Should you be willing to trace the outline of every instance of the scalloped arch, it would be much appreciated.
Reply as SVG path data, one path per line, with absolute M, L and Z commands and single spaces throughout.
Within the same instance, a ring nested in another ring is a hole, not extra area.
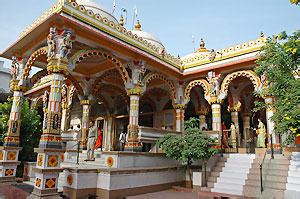
M 238 77 L 244 77 L 249 78 L 253 85 L 255 90 L 257 90 L 262 86 L 260 78 L 255 75 L 253 71 L 249 70 L 243 70 L 241 71 L 237 71 L 227 75 L 224 79 L 221 86 L 221 93 L 225 95 L 225 97 L 228 93 L 228 89 L 229 85 L 232 81 Z
M 118 91 L 124 100 L 127 104 L 128 106 L 129 102 L 129 99 L 126 92 L 124 92 L 126 91 L 116 86 L 112 85 L 110 85 L 102 84 L 99 89 L 100 90 L 98 90 L 100 94 L 102 92 L 100 91 L 112 89 Z
M 43 99 L 44 95 L 43 93 L 42 95 L 41 95 L 37 98 L 36 99 L 33 104 L 33 108 L 36 109 L 37 107 L 38 102 Z
M 154 79 L 160 79 L 165 82 L 168 86 L 171 92 L 171 99 L 174 100 L 176 99 L 176 92 L 174 84 L 169 78 L 168 80 L 168 77 L 161 73 L 157 72 L 152 72 L 148 74 L 144 77 L 144 78 L 142 82 L 143 82 L 144 85 L 146 85 L 151 81 Z
M 201 86 L 203 88 L 205 96 L 209 96 L 210 92 L 209 88 L 209 84 L 206 80 L 202 79 L 198 79 L 200 80 L 194 80 L 190 82 L 189 83 L 186 87 L 185 90 L 184 94 L 184 98 L 189 101 L 190 100 L 190 96 L 192 88 L 195 86 Z
M 32 84 L 33 85 L 40 79 L 48 74 L 48 73 L 47 69 L 44 69 L 38 72 L 30 78 L 30 81 Z
M 24 68 L 23 74 L 22 77 L 24 80 L 27 80 L 29 76 L 29 74 L 31 70 L 32 65 L 33 65 L 38 57 L 42 55 L 47 55 L 48 53 L 48 47 L 44 46 L 45 47 L 42 47 L 33 52 L 33 53 L 28 60 Z
M 77 53 L 72 56 L 71 61 L 74 66 L 75 66 L 85 59 L 85 58 L 94 56 L 96 57 L 100 57 L 106 59 L 110 61 L 114 64 L 116 68 L 119 72 L 121 76 L 124 83 L 128 83 L 130 80 L 130 78 L 126 69 L 122 64 L 116 57 L 109 53 L 99 49 L 84 49 L 77 52 Z

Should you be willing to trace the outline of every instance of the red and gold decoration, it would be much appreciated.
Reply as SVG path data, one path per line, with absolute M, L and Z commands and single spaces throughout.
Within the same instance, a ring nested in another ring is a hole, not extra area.
M 56 155 L 51 155 L 49 156 L 48 157 L 48 167 L 57 167 L 58 163 L 59 159 L 58 161 L 58 156 Z
M 50 189 L 55 187 L 56 183 L 56 179 L 54 178 L 49 178 L 51 179 L 46 179 L 45 186 L 46 189 Z
M 43 156 L 44 155 L 40 154 L 38 156 L 38 166 L 42 166 L 43 162 Z
M 24 171 L 24 175 L 27 176 L 28 176 L 29 172 L 29 168 L 27 167 L 25 167 Z
M 40 178 L 36 178 L 35 185 L 36 187 L 40 187 L 41 185 L 41 179 Z
M 64 162 L 65 157 L 63 152 L 61 155 L 61 162 Z
M 3 160 L 4 152 L 5 151 L 0 151 L 0 160 Z
M 5 172 L 5 176 L 12 176 L 14 173 L 14 169 L 6 169 Z
M 107 160 L 107 165 L 110 167 L 112 167 L 114 163 L 114 159 L 112 157 L 108 157 Z
M 14 151 L 9 151 L 7 155 L 7 160 L 12 160 L 10 161 L 15 160 L 16 160 L 16 152 Z
M 73 184 L 73 177 L 70 173 L 67 177 L 67 182 L 70 186 L 71 185 Z

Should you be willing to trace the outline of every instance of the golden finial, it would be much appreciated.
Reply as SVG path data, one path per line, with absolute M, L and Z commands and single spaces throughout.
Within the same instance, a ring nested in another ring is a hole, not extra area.
M 262 31 L 261 32 L 261 37 L 264 37 L 264 35 Z
M 141 31 L 141 26 L 139 22 L 139 20 L 137 20 L 137 23 L 135 25 L 135 30 Z
M 205 44 L 203 40 L 203 38 L 201 38 L 200 47 L 200 48 L 204 48 Z
M 124 26 L 124 19 L 122 14 L 119 21 L 120 26 Z

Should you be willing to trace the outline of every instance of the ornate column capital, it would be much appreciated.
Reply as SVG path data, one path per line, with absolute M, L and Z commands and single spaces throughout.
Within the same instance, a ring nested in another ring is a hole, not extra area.
M 206 115 L 204 116 L 208 115 L 209 111 L 208 109 L 204 110 L 201 110 L 196 112 L 196 114 L 200 116 L 201 115 Z
M 20 81 L 20 80 L 19 80 L 14 79 L 10 80 L 10 87 L 11 91 L 16 92 L 14 91 L 26 92 L 28 89 L 26 86 L 18 85 Z
M 243 112 L 245 113 L 241 113 L 241 117 L 251 117 L 252 113 L 253 112 Z
M 136 95 L 140 97 L 143 95 L 144 91 L 141 87 L 137 86 L 136 88 L 128 89 L 126 90 L 127 94 L 127 95 L 131 96 L 132 95 Z
M 178 109 L 185 110 L 187 107 L 187 105 L 185 104 L 173 104 L 174 109 Z
M 80 100 L 80 105 L 92 105 L 94 101 L 92 100 Z
M 230 105 L 228 106 L 227 111 L 230 112 L 240 112 L 241 108 L 241 103 L 242 102 L 238 101 L 239 102 L 234 105 L 236 106 L 230 107 Z
M 210 100 L 207 102 L 211 105 L 216 104 L 222 104 L 223 103 L 223 99 L 219 99 L 218 97 L 214 96 L 212 96 Z

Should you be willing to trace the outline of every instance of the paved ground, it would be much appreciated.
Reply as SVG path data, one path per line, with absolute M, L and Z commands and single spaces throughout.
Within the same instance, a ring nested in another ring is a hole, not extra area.
M 0 184 L 0 199 L 27 199 L 25 198 L 31 194 L 29 193 L 27 193 L 32 191 L 32 187 L 28 185 L 21 183 L 16 184 L 18 185 Z
M 151 193 L 136 196 L 132 196 L 125 198 L 128 199 L 197 199 L 201 198 L 196 194 L 198 193 L 190 193 L 178 191 L 172 190 L 165 190 L 167 191 L 163 191 Z

